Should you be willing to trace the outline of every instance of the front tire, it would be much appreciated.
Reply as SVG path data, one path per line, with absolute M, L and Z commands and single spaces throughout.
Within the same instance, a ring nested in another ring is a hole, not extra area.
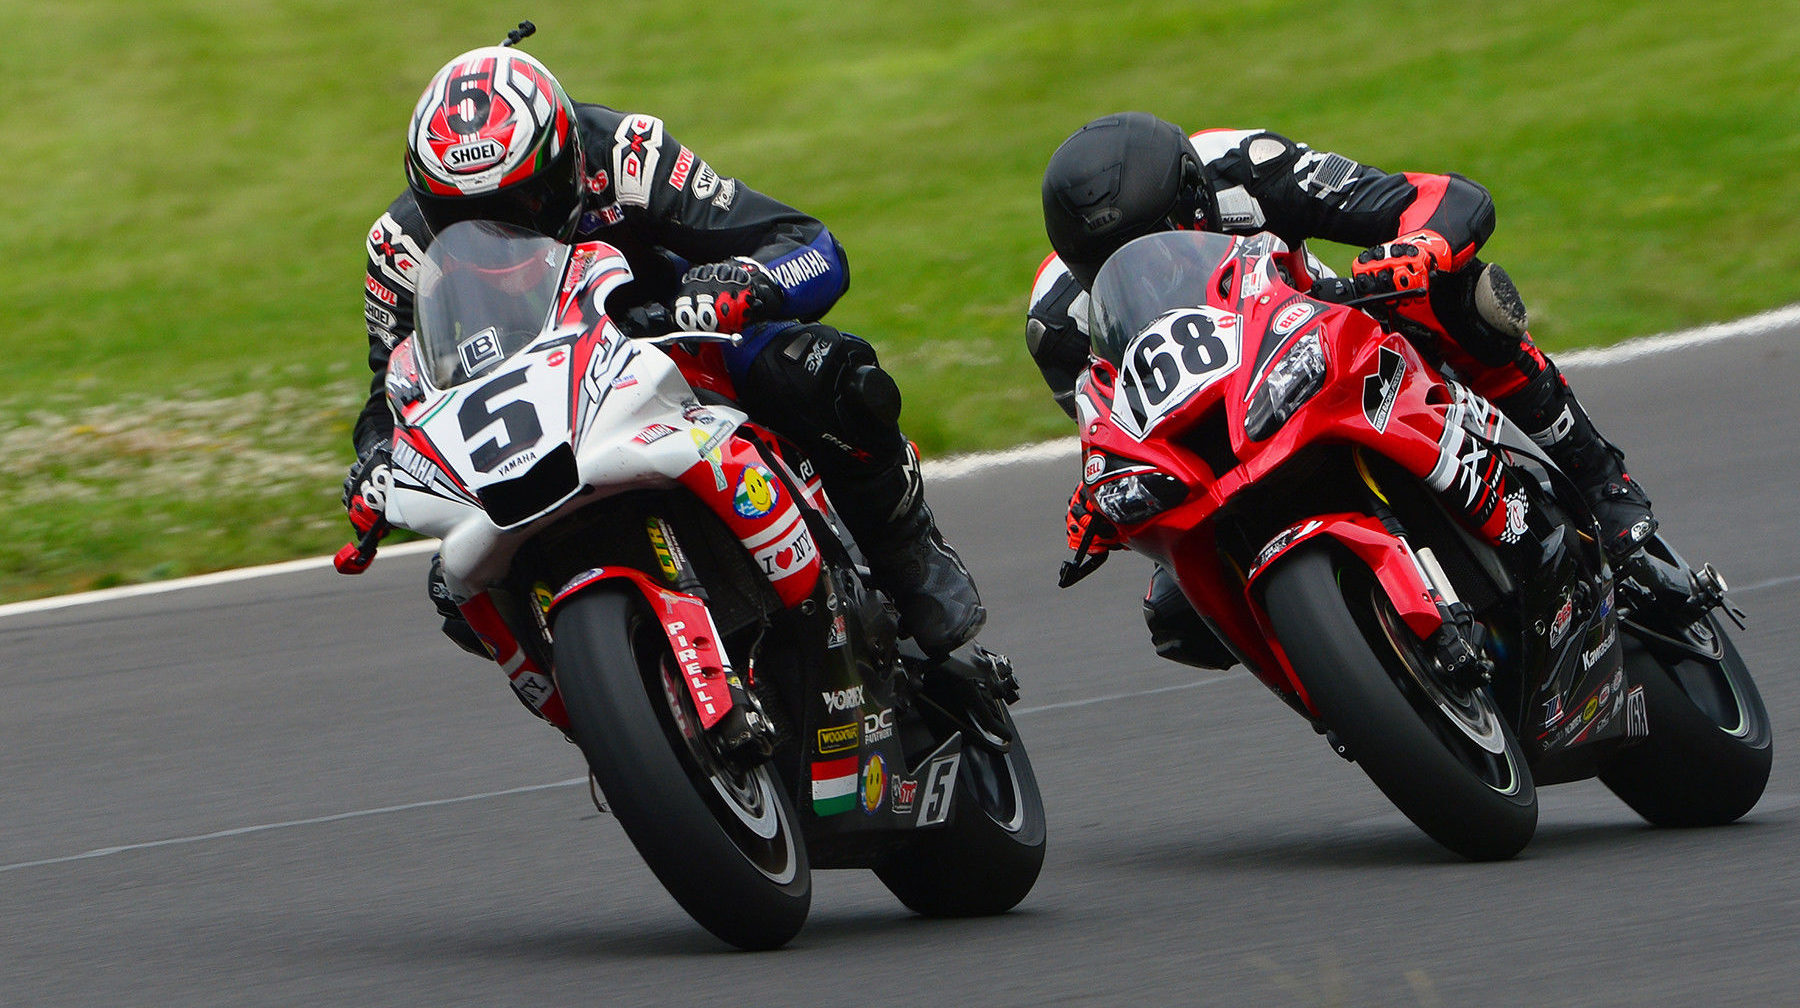
M 1300 547 L 1266 576 L 1265 602 L 1276 636 L 1319 713 L 1364 772 L 1413 823 L 1445 847 L 1473 861 L 1513 858 L 1531 840 L 1537 821 L 1537 795 L 1523 752 L 1486 689 L 1469 690 L 1441 681 L 1415 635 L 1405 627 L 1372 573 L 1321 543 Z
M 900 849 L 886 856 L 874 869 L 878 879 L 910 910 L 929 917 L 968 917 L 998 915 L 1011 909 L 1027 896 L 1042 869 L 1046 839 L 1045 814 L 1039 789 L 1026 749 L 1004 705 L 996 704 L 999 716 L 1013 738 L 1005 755 L 966 740 L 959 771 L 953 818 L 943 826 L 925 829 Z
M 556 678 L 576 740 L 622 828 L 661 883 L 696 921 L 722 940 L 748 951 L 784 946 L 803 926 L 811 905 L 810 867 L 791 800 L 768 764 L 749 766 L 719 758 L 703 735 L 664 632 L 634 588 L 600 587 L 566 601 L 557 611 L 554 646 Z
M 1644 819 L 1658 826 L 1683 827 L 1715 826 L 1735 821 L 1750 811 L 1763 794 L 1772 764 L 1772 728 L 1764 704 L 1745 663 L 1713 614 L 1686 630 L 1700 642 L 1716 647 L 1720 657 L 1710 661 L 1627 634 L 1624 640 L 1628 678 L 1643 687 L 1649 736 L 1613 756 L 1599 773 L 1600 780 Z

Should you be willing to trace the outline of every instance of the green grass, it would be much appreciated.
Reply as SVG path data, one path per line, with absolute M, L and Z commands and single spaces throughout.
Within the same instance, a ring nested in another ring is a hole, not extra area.
M 825 219 L 851 252 L 853 286 L 830 320 L 874 341 L 907 395 L 904 424 L 928 455 L 1009 445 L 1067 433 L 1022 349 L 1022 303 L 1044 248 L 1036 190 L 1047 154 L 1082 121 L 1123 108 L 1147 109 L 1186 126 L 1262 126 L 1391 170 L 1459 171 L 1488 185 L 1500 205 L 1500 228 L 1487 253 L 1516 276 L 1534 310 L 1538 339 L 1553 351 L 1725 319 L 1800 300 L 1800 231 L 1791 222 L 1800 126 L 1800 0 L 1696 8 L 1668 0 L 1456 5 L 1418 0 L 1342 5 L 1251 0 L 1064 3 L 1011 0 L 831 5 L 790 0 L 706 6 L 537 0 L 509 11 L 481 1 L 374 5 L 338 0 L 93 0 L 56 9 L 0 0 L 0 21 L 16 28 L 0 64 L 10 89 L 0 115 L 11 167 L 0 256 L 9 378 L 0 411 L 7 494 L 0 507 L 0 600 L 331 552 L 347 531 L 335 502 L 352 418 L 367 388 L 359 293 L 363 230 L 400 187 L 400 135 L 418 89 L 443 61 L 530 16 L 542 30 L 528 45 L 579 98 L 655 113 L 715 166 Z

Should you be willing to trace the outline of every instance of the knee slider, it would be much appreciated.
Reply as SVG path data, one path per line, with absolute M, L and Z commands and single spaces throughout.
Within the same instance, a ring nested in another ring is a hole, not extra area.
M 1482 269 L 1475 283 L 1473 295 L 1475 312 L 1480 320 L 1498 332 L 1514 339 L 1523 339 L 1528 329 L 1528 312 L 1520 294 L 1504 269 L 1494 264 L 1487 264 Z
M 753 369 L 758 401 L 769 415 L 787 419 L 789 428 L 783 432 L 802 441 L 819 437 L 836 450 L 886 464 L 897 459 L 905 443 L 897 424 L 902 402 L 896 382 L 880 368 L 874 349 L 865 341 L 822 324 L 806 325 L 780 349 L 759 359 L 761 367 Z M 829 456 L 814 460 L 829 466 Z

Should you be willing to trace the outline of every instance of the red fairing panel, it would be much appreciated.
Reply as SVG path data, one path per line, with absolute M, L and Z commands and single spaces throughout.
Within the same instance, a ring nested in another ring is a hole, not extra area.
M 718 445 L 696 444 L 702 456 L 681 478 L 682 483 L 724 519 L 774 586 L 784 606 L 794 606 L 811 596 L 820 575 L 821 563 L 818 550 L 800 509 L 751 443 L 737 436 L 725 436 Z M 692 434 L 698 440 L 705 432 L 697 427 Z

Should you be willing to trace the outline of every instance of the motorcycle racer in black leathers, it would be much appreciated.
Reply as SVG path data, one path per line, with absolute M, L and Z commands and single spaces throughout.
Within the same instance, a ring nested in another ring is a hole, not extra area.
M 407 186 L 368 231 L 365 294 L 372 390 L 352 432 L 358 458 L 345 483 L 344 502 L 360 532 L 380 517 L 393 424 L 383 389 L 390 351 L 413 331 L 414 272 L 436 232 L 461 219 L 486 219 L 514 224 L 564 241 L 604 240 L 625 254 L 635 277 L 608 305 L 613 312 L 649 304 L 665 305 L 677 327 L 743 335 L 725 354 L 742 409 L 798 444 L 808 454 L 882 587 L 894 598 L 904 629 L 929 653 L 944 654 L 973 638 L 986 617 L 971 577 L 941 535 L 923 496 L 917 458 L 898 426 L 900 394 L 867 342 L 819 321 L 849 286 L 845 252 L 821 222 L 718 171 L 668 133 L 660 118 L 571 101 L 542 63 L 512 47 L 474 49 L 445 64 L 422 95 L 408 128 Z M 452 638 L 477 654 L 487 654 L 468 630 L 435 565 L 431 591 Z
M 1146 113 L 1125 113 L 1095 119 L 1072 135 L 1052 154 L 1042 191 L 1046 229 L 1054 250 L 1037 272 L 1028 308 L 1027 347 L 1057 401 L 1072 417 L 1075 380 L 1088 367 L 1087 292 L 1105 258 L 1132 239 L 1158 231 L 1191 228 L 1239 235 L 1270 231 L 1294 246 L 1308 237 L 1368 247 L 1352 264 L 1360 290 L 1417 293 L 1390 305 L 1387 321 L 1513 420 L 1585 491 L 1599 524 L 1603 545 L 1616 564 L 1633 555 L 1658 527 L 1648 498 L 1623 468 L 1623 454 L 1600 435 L 1555 366 L 1530 339 L 1525 306 L 1505 271 L 1476 257 L 1495 227 L 1494 203 L 1485 188 L 1457 174 L 1389 173 L 1260 129 L 1208 129 L 1191 135 Z M 1157 568 L 1145 602 L 1145 617 L 1160 655 L 1207 667 L 1228 667 L 1235 661 L 1189 606 L 1170 574 Z M 1092 550 L 1108 548 L 1103 519 L 1077 491 L 1069 512 L 1071 547 L 1086 538 Z

